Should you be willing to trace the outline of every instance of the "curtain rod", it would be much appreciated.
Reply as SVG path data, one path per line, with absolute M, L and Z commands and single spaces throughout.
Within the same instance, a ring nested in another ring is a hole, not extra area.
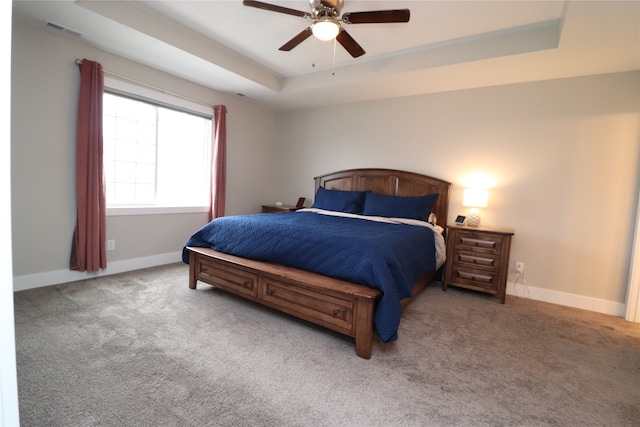
M 174 96 L 192 102 L 212 108 L 215 108 L 208 103 L 200 100 L 187 97 L 183 95 L 142 82 L 107 70 L 103 69 L 103 73 L 146 87 L 154 90 Z M 83 59 L 76 59 L 76 64 L 80 66 L 83 62 Z M 228 110 L 228 106 L 226 109 Z

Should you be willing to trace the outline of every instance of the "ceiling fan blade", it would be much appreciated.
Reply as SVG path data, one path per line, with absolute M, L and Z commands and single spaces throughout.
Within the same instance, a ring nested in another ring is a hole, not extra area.
M 350 53 L 352 57 L 356 58 L 366 53 L 362 47 L 343 29 L 342 29 L 336 37 L 336 40 Z
M 312 35 L 311 27 L 308 27 L 302 31 L 282 46 L 278 49 L 284 51 L 290 51 L 297 46 L 302 42 Z
M 271 4 L 258 1 L 248 0 L 243 0 L 243 5 L 260 9 L 287 14 L 299 17 L 306 18 L 311 18 L 311 14 L 307 12 L 300 11 L 281 6 Z
M 372 23 L 400 23 L 409 22 L 410 16 L 410 9 L 399 9 L 397 10 L 384 10 L 378 11 L 356 12 L 347 12 L 342 15 L 342 22 L 353 24 Z

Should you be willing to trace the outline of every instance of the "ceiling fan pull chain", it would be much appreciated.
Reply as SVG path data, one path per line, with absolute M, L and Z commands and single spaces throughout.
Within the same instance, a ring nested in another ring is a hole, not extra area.
M 332 72 L 332 76 L 335 76 L 335 70 L 336 52 L 336 48 L 337 42 L 336 38 L 334 38 L 333 43 L 333 59 Z

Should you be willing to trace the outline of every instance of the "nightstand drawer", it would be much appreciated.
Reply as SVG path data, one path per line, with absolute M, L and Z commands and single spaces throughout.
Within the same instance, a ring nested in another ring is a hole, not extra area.
M 490 271 L 497 271 L 499 264 L 499 257 L 488 254 L 464 251 L 456 251 L 456 258 L 452 261 L 459 266 L 466 266 L 472 268 L 481 268 Z
M 453 270 L 452 284 L 460 284 L 469 286 L 473 288 L 481 288 L 484 290 L 497 290 L 497 286 L 496 275 L 489 272 L 468 270 L 463 268 L 458 268 L 454 265 Z
M 457 231 L 456 234 L 455 246 L 457 250 L 461 250 L 472 251 L 478 253 L 482 253 L 499 254 L 502 243 L 502 236 L 492 235 L 470 232 L 463 232 Z

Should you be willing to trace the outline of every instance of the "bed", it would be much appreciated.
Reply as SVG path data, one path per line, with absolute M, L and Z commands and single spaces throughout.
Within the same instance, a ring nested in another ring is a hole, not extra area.
M 189 262 L 189 287 L 195 290 L 198 281 L 205 283 L 353 338 L 357 356 L 367 359 L 371 358 L 373 335 L 377 331 L 384 342 L 394 341 L 402 308 L 434 278 L 442 263 L 434 249 L 435 256 L 414 248 L 432 245 L 418 239 L 440 239 L 438 235 L 447 223 L 450 182 L 408 171 L 366 168 L 339 171 L 315 177 L 316 195 L 313 208 L 289 213 L 272 213 L 219 218 L 206 225 L 191 236 L 183 251 L 183 261 Z M 410 201 L 412 207 L 418 201 L 422 211 L 426 205 L 432 213 L 429 218 L 433 225 L 427 224 L 427 218 L 391 218 L 393 211 L 385 212 L 389 200 Z M 335 200 L 335 196 L 349 197 L 349 203 L 362 194 L 365 212 L 333 212 L 341 209 L 326 210 L 321 200 Z M 277 240 L 277 246 L 263 252 L 256 252 L 263 240 Z M 285 231 L 286 236 L 276 239 L 262 228 L 273 229 L 273 233 Z M 398 240 L 397 234 L 404 233 L 416 241 Z M 310 233 L 302 229 L 308 226 L 323 231 Z M 375 244 L 375 236 L 383 236 L 384 244 Z M 336 271 L 336 265 L 345 263 L 344 270 Z M 321 251 L 329 258 L 318 260 Z M 319 239 L 329 239 L 330 247 Z M 306 264 L 308 257 L 313 266 Z M 367 240 L 372 240 L 371 249 Z

